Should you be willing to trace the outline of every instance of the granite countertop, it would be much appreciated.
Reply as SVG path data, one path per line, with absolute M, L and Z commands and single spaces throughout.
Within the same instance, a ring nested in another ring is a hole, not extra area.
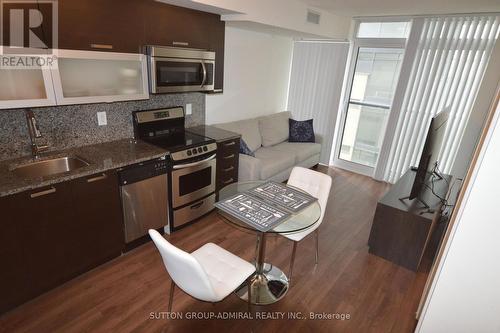
M 90 165 L 65 173 L 34 179 L 26 179 L 16 175 L 11 171 L 14 167 L 28 163 L 34 160 L 29 156 L 8 160 L 0 161 L 0 197 L 38 188 L 98 173 L 165 156 L 168 152 L 165 150 L 139 140 L 135 142 L 131 138 L 115 141 L 92 145 L 72 148 L 43 154 L 39 159 L 40 161 L 48 159 L 66 156 L 76 156 L 90 163 Z
M 241 136 L 240 134 L 222 129 L 213 126 L 207 125 L 200 125 L 198 126 L 186 128 L 186 130 L 192 133 L 207 137 L 215 140 L 218 142 L 234 139 L 240 138 Z

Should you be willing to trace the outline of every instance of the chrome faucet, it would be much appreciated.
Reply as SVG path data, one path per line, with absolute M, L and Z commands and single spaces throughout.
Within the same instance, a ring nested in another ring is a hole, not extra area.
M 38 125 L 34 115 L 33 111 L 29 110 L 26 110 L 26 116 L 31 143 L 31 149 L 33 158 L 36 159 L 38 158 L 40 153 L 44 151 L 48 150 L 49 146 L 47 145 L 37 145 L 37 139 L 43 137 L 38 127 Z

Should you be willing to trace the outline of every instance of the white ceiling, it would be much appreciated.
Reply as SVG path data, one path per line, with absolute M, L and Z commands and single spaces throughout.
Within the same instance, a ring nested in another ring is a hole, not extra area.
M 488 12 L 500 12 L 500 0 L 301 0 L 311 6 L 319 8 L 336 14 L 350 16 L 379 16 L 402 15 L 437 14 L 469 13 Z

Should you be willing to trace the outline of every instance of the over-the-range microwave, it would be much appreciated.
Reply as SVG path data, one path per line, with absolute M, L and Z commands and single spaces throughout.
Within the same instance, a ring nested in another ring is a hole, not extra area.
M 197 49 L 157 46 L 146 46 L 146 52 L 148 56 L 149 84 L 151 93 L 189 92 L 196 91 L 214 91 L 215 63 L 215 52 Z

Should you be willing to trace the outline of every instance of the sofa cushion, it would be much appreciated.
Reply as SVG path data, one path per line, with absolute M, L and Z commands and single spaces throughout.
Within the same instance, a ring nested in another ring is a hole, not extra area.
M 315 138 L 313 126 L 313 119 L 303 121 L 299 121 L 291 119 L 289 119 L 289 131 L 290 133 L 289 138 L 289 142 L 315 142 Z
M 258 118 L 259 122 L 259 127 L 262 139 L 262 147 L 269 147 L 288 140 L 289 134 L 289 119 L 291 115 L 290 111 L 282 112 Z
M 215 127 L 241 134 L 243 139 L 246 143 L 249 148 L 252 152 L 261 147 L 262 143 L 261 139 L 261 135 L 259 130 L 258 119 L 247 119 L 249 120 L 244 120 L 226 123 L 218 124 L 214 125 Z
M 283 152 L 295 157 L 295 163 L 299 163 L 315 155 L 320 154 L 321 148 L 321 144 L 317 143 L 302 143 L 288 142 L 284 142 L 269 148 L 276 151 Z
M 270 148 L 264 148 L 264 147 L 255 151 L 256 158 L 260 160 L 261 169 L 260 172 L 260 179 L 263 180 L 267 179 L 284 170 L 291 167 L 295 164 L 295 159 L 294 155 L 281 151 Z
M 261 161 L 254 157 L 247 155 L 243 154 L 239 154 L 239 162 L 238 181 L 245 181 L 260 180 Z

